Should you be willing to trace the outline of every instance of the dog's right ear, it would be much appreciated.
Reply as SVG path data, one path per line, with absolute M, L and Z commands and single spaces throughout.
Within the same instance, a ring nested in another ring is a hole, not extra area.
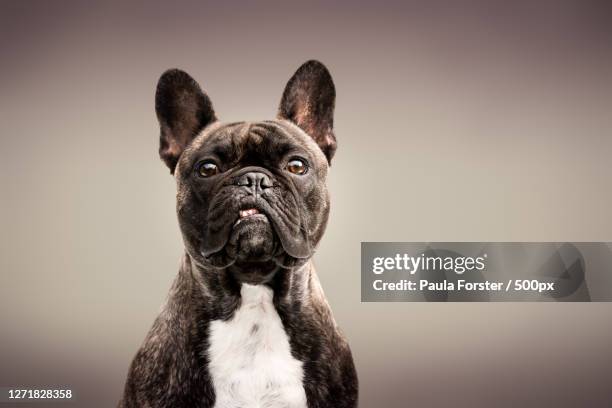
M 159 153 L 161 158 L 173 174 L 181 154 L 203 128 L 217 120 L 210 99 L 201 89 L 197 82 L 187 73 L 178 69 L 171 69 L 162 74 L 158 82 L 155 99 L 156 113 L 161 127 Z

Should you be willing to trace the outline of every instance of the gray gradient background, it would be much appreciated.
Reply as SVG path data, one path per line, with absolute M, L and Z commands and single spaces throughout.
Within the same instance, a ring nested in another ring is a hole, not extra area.
M 337 88 L 336 132 L 340 146 L 329 177 L 333 203 L 329 229 L 315 258 L 321 279 L 337 319 L 350 339 L 361 381 L 361 407 L 535 407 L 609 407 L 612 399 L 612 304 L 360 304 L 360 241 L 610 241 L 612 237 L 612 39 L 610 10 L 591 2 L 459 3 L 386 4 L 370 2 L 235 4 L 109 4 L 1 1 L 0 12 L 0 119 L 1 177 L 0 385 L 63 385 L 75 389 L 82 407 L 111 407 L 120 396 L 128 364 L 153 321 L 177 271 L 182 245 L 174 213 L 175 183 L 157 156 L 158 129 L 153 108 L 154 86 L 162 70 L 177 66 L 190 72 L 209 93 L 222 120 L 259 119 L 273 116 L 286 80 L 305 59 L 319 58 L 331 69 Z

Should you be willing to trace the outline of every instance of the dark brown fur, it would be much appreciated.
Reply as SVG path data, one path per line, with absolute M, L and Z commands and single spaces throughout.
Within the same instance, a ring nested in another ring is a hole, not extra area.
M 309 408 L 324 407 L 352 408 L 357 406 L 357 378 L 349 347 L 336 325 L 311 262 L 312 255 L 325 229 L 329 212 L 329 199 L 325 183 L 328 167 L 336 148 L 336 140 L 333 132 L 334 86 L 327 69 L 315 60 L 303 65 L 289 81 L 280 104 L 278 120 L 249 123 L 219 124 L 208 97 L 190 76 L 179 70 L 168 71 L 160 78 L 156 98 L 156 109 L 160 123 L 160 156 L 177 178 L 177 211 L 186 250 L 178 276 L 172 287 L 166 304 L 132 362 L 120 407 L 214 407 L 215 392 L 208 369 L 208 329 L 211 321 L 231 319 L 240 304 L 240 288 L 242 283 L 267 285 L 273 289 L 275 306 L 289 339 L 292 355 L 303 363 L 303 383 Z M 236 226 L 240 209 L 254 207 L 266 216 L 258 221 Z M 290 174 L 284 167 L 293 156 L 303 159 L 310 169 L 303 175 Z M 202 177 L 197 171 L 203 162 L 214 162 L 219 168 L 218 174 Z

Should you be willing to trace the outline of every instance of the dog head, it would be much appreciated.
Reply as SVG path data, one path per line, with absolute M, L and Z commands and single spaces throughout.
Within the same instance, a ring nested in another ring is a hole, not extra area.
M 282 96 L 276 120 L 254 122 L 222 123 L 218 121 L 209 97 L 186 72 L 171 69 L 161 76 L 156 91 L 156 110 L 161 129 L 159 154 L 177 180 L 177 213 L 187 251 L 193 260 L 204 267 L 230 270 L 238 280 L 251 283 L 266 282 L 280 267 L 292 267 L 303 263 L 310 258 L 324 231 L 329 213 L 329 200 L 326 184 L 327 170 L 336 149 L 336 141 L 333 131 L 333 117 L 335 90 L 331 76 L 325 66 L 314 60 L 302 65 L 288 82 Z

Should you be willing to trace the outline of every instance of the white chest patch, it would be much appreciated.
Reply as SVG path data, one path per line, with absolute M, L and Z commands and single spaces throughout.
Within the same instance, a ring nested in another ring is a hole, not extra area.
M 241 288 L 241 304 L 230 321 L 213 321 L 210 325 L 209 367 L 216 395 L 215 408 L 306 408 L 306 397 L 302 382 L 303 378 L 302 363 L 291 355 L 289 341 L 279 316 L 272 302 L 273 296 L 272 290 L 266 286 L 243 284 Z

